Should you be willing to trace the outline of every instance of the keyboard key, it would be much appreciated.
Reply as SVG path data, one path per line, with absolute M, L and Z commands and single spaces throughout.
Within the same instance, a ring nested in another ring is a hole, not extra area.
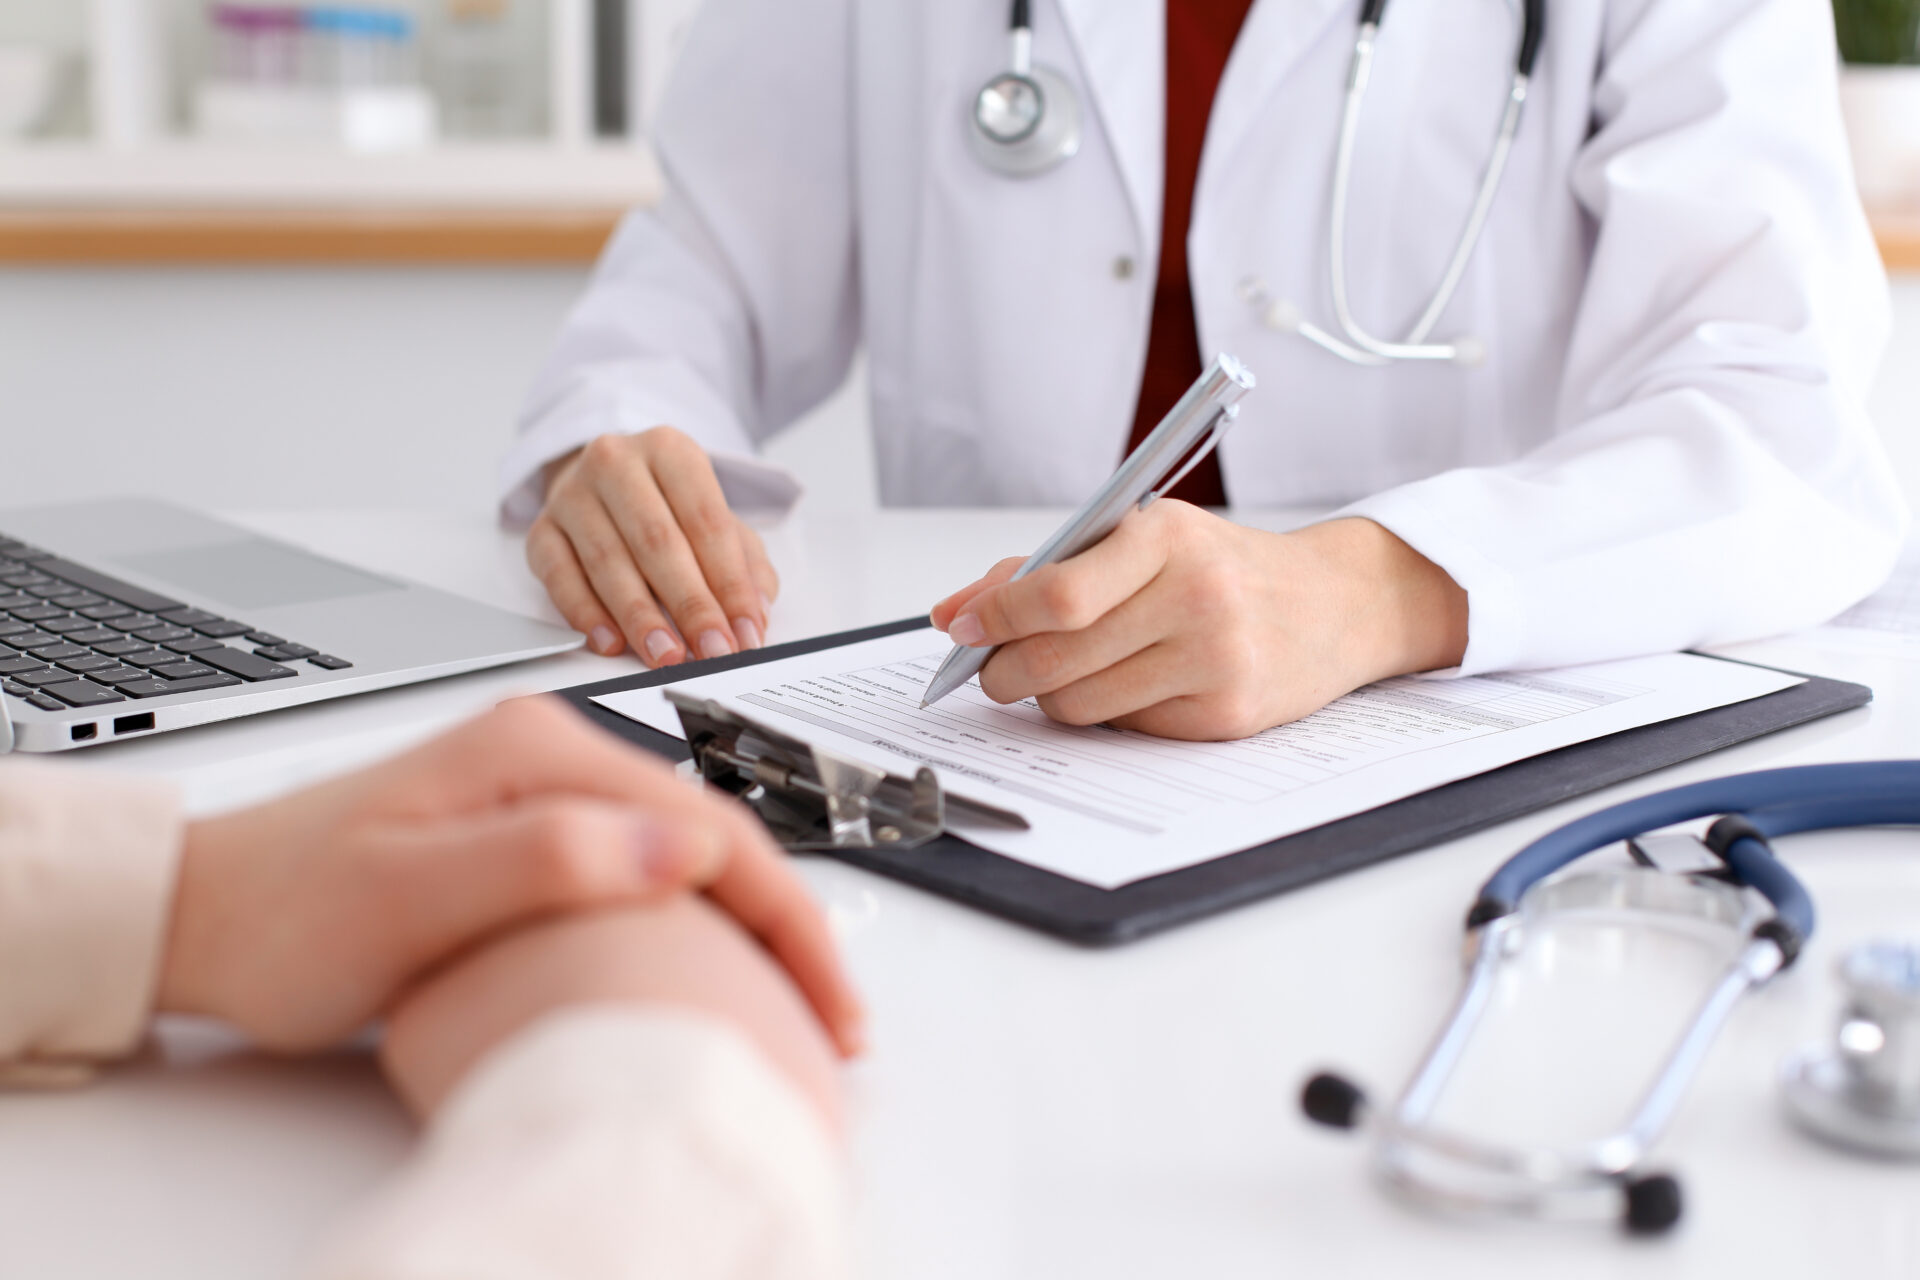
M 124 682 L 149 679 L 148 673 L 137 669 L 117 665 L 113 667 L 88 672 L 88 678 L 98 683 L 116 685 Z
M 185 680 L 215 673 L 212 667 L 193 662 L 176 662 L 150 668 L 152 675 L 170 680 Z
M 131 632 L 161 625 L 161 620 L 152 614 L 144 613 L 133 613 L 128 615 L 105 620 L 110 627 L 123 632 Z
M 71 673 L 58 670 L 45 668 L 35 671 L 16 674 L 15 678 L 18 683 L 34 688 L 55 683 L 70 681 L 74 678 Z
M 276 661 L 296 660 L 314 656 L 319 652 L 310 647 L 288 642 L 274 646 L 265 651 L 258 651 L 261 655 Z
M 331 655 L 317 654 L 307 659 L 312 665 L 327 670 L 340 670 L 352 668 L 353 664 L 346 660 Z
M 43 693 L 34 692 L 27 698 L 28 704 L 47 711 L 61 711 L 66 709 L 62 702 Z
M 89 627 L 83 629 L 67 632 L 65 638 L 71 643 L 90 645 L 105 644 L 116 644 L 122 641 L 121 633 L 107 628 L 97 627 Z
M 17 697 L 28 697 L 32 692 L 31 688 L 9 679 L 0 682 L 0 690 L 9 695 Z
M 68 591 L 55 596 L 48 597 L 49 602 L 56 603 L 70 610 L 76 610 L 84 607 L 97 606 L 107 602 L 103 598 L 94 593 L 82 591 Z
M 0 660 L 0 676 L 12 677 L 27 672 L 45 669 L 47 664 L 35 658 L 22 656 Z
M 264 632 L 249 632 L 245 637 L 249 642 L 259 646 L 276 646 L 286 643 L 283 637 Z
M 128 617 L 133 611 L 123 605 L 112 602 L 106 602 L 77 610 L 83 616 L 98 621 Z
M 18 649 L 29 649 L 57 641 L 59 638 L 51 633 L 37 629 L 30 629 L 24 632 L 18 632 L 6 635 L 6 643 Z
M 0 660 L 5 660 L 21 656 L 21 651 L 0 643 Z
M 57 661 L 57 665 L 68 671 L 81 674 L 112 667 L 119 665 L 113 658 L 88 653 L 81 656 Z
M 25 567 L 24 562 L 5 558 L 0 555 L 0 573 L 8 573 L 22 571 Z
M 124 696 L 119 692 L 82 680 L 75 680 L 68 683 L 47 686 L 43 691 L 74 707 L 88 707 L 124 701 Z
M 202 636 L 196 636 L 167 643 L 163 647 L 173 652 L 184 654 L 189 654 L 202 650 L 219 646 L 218 640 Z
M 193 633 L 185 628 L 169 625 L 164 625 L 143 629 L 132 633 L 135 637 L 157 644 L 187 637 Z
M 153 613 L 185 607 L 182 602 L 144 589 L 57 557 L 49 557 L 36 562 L 36 569 L 131 607 Z
M 199 652 L 194 656 L 198 661 L 247 680 L 256 682 L 294 677 L 298 672 L 252 654 L 224 647 Z
M 10 611 L 16 620 L 38 623 L 44 620 L 68 616 L 68 611 L 58 606 L 43 603 L 25 608 Z
M 0 610 L 9 610 L 15 608 L 28 607 L 38 602 L 37 598 L 5 588 L 0 588 Z
M 185 607 L 158 613 L 164 621 L 183 627 L 196 628 L 204 623 L 224 621 L 219 616 L 196 608 Z
M 45 575 L 31 570 L 24 570 L 0 577 L 0 582 L 17 589 L 25 589 L 33 586 L 45 584 L 52 580 Z
M 212 622 L 197 625 L 193 628 L 204 636 L 220 639 L 227 639 L 251 631 L 247 624 L 224 619 L 218 619 Z
M 36 629 L 31 622 L 21 622 L 10 619 L 0 620 L 0 637 L 6 636 Z
M 116 631 L 115 639 L 103 642 L 97 642 L 92 645 L 97 652 L 119 657 L 127 654 L 148 651 L 151 647 L 144 641 L 119 636 Z
M 220 672 L 211 675 L 175 682 L 153 678 L 149 678 L 136 682 L 120 683 L 117 687 L 122 693 L 135 698 L 146 698 L 241 685 L 242 681 L 237 677 Z
M 49 645 L 41 646 L 31 651 L 35 657 L 47 662 L 81 656 L 89 651 L 83 647 L 62 641 Z
M 26 588 L 26 594 L 45 600 L 64 595 L 77 594 L 79 589 L 69 583 L 49 579 L 43 582 Z
M 148 669 L 155 666 L 167 665 L 181 661 L 181 656 L 168 651 L 154 648 L 127 654 L 119 655 L 121 662 L 127 665 Z
M 43 621 L 38 624 L 42 630 L 63 635 L 78 631 L 91 629 L 96 625 L 89 620 L 68 615 L 63 617 Z

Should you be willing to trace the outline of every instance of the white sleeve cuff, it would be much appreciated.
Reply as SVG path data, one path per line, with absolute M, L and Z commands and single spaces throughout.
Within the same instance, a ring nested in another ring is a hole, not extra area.
M 686 1011 L 610 1005 L 563 1010 L 538 1021 L 486 1056 L 449 1099 L 408 1170 L 317 1271 L 318 1280 L 579 1280 L 666 1276 L 682 1280 L 822 1280 L 846 1275 L 844 1176 L 834 1142 L 814 1109 L 745 1036 L 724 1023 Z
M 170 788 L 150 782 L 107 777 L 90 770 L 9 761 L 0 767 L 0 1086 L 79 1079 L 87 1062 L 123 1056 L 138 1046 L 150 1015 L 168 924 L 184 826 L 177 797 Z
M 723 399 L 678 360 L 650 360 L 637 365 L 622 365 L 619 375 L 588 370 L 565 398 L 541 413 L 513 443 L 501 466 L 502 520 L 511 528 L 525 528 L 538 516 L 544 501 L 543 467 L 605 434 L 640 434 L 661 425 L 673 425 L 701 443 L 712 459 L 726 500 L 735 511 L 784 515 L 799 498 L 802 488 L 789 471 L 754 457 L 748 437 Z

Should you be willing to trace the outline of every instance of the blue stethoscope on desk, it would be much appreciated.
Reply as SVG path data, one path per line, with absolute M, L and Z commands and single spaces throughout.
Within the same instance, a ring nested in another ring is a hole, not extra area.
M 1715 1037 L 1742 996 L 1794 962 L 1815 928 L 1814 906 L 1805 889 L 1771 850 L 1775 837 L 1825 828 L 1920 824 L 1920 759 L 1776 769 L 1699 783 L 1623 803 L 1569 824 L 1523 848 L 1486 882 L 1467 917 L 1469 972 L 1451 1016 L 1395 1107 L 1375 1115 L 1361 1090 L 1340 1076 L 1323 1073 L 1306 1082 L 1301 1106 L 1314 1121 L 1339 1128 L 1366 1127 L 1374 1137 L 1374 1171 L 1389 1188 L 1427 1206 L 1538 1217 L 1615 1219 L 1635 1233 L 1664 1232 L 1681 1216 L 1680 1190 L 1675 1178 L 1642 1167 Z M 1561 1149 L 1505 1147 L 1434 1126 L 1432 1116 L 1492 997 L 1497 970 L 1518 952 L 1528 931 L 1557 914 L 1586 910 L 1633 912 L 1646 922 L 1688 929 L 1717 925 L 1745 939 L 1620 1131 Z M 1789 1111 L 1823 1138 L 1880 1155 L 1920 1155 L 1920 949 L 1876 946 L 1851 955 L 1841 969 L 1851 995 L 1834 1048 L 1806 1052 L 1789 1061 L 1782 1081 Z M 1655 869 L 1644 833 L 1720 814 L 1700 842 L 1718 868 L 1675 875 Z M 1624 840 L 1640 866 L 1556 877 L 1570 862 Z
M 1307 320 L 1297 305 L 1276 297 L 1259 277 L 1248 277 L 1237 286 L 1241 299 L 1256 309 L 1267 327 L 1297 335 L 1352 363 L 1376 368 L 1404 361 L 1479 364 L 1485 359 L 1485 343 L 1468 334 L 1444 342 L 1429 339 L 1457 289 L 1485 226 L 1518 131 L 1545 25 L 1545 0 L 1520 0 L 1520 32 L 1507 97 L 1475 196 L 1444 271 L 1424 310 L 1404 338 L 1394 341 L 1378 338 L 1362 327 L 1352 312 L 1346 269 L 1346 236 L 1354 147 L 1387 0 L 1362 0 L 1357 33 L 1350 61 L 1329 197 L 1329 282 L 1338 333 Z M 989 169 L 1010 177 L 1033 177 L 1047 172 L 1079 152 L 1083 110 L 1071 84 L 1060 71 L 1033 62 L 1030 0 L 1011 0 L 1009 67 L 981 86 L 973 99 L 969 140 L 976 158 Z

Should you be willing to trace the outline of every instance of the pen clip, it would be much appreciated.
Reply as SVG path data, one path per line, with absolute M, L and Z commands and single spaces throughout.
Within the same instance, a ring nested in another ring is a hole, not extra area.
M 1213 452 L 1226 431 L 1237 417 L 1239 405 L 1226 406 L 1216 415 L 1207 436 L 1173 475 L 1158 485 L 1139 501 L 1138 509 L 1144 510 L 1173 488 L 1209 455 Z

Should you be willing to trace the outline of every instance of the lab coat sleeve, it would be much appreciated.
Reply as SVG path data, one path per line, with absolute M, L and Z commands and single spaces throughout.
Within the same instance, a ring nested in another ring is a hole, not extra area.
M 706 448 L 736 509 L 785 509 L 798 497 L 799 487 L 786 472 L 754 459 L 756 445 L 832 394 L 848 373 L 859 329 L 849 102 L 852 94 L 848 0 L 705 0 L 662 105 L 655 141 L 668 189 L 660 209 L 631 213 L 605 252 L 585 295 L 567 321 L 522 410 L 521 434 L 502 465 L 503 516 L 512 524 L 527 524 L 540 510 L 542 466 L 603 434 L 641 432 L 663 424 L 680 428 Z
M 167 787 L 75 769 L 9 761 L 0 765 L 0 1088 L 77 1083 L 91 1075 L 95 1063 L 131 1053 L 143 1037 L 157 983 L 184 828 L 177 798 Z
M 1809 0 L 1642 0 L 1614 6 L 1595 89 L 1595 130 L 1575 162 L 1573 189 L 1595 228 L 1591 264 L 1568 351 L 1554 437 L 1511 465 L 1456 470 L 1376 495 L 1348 509 L 1379 522 L 1448 571 L 1469 595 L 1470 638 L 1461 672 L 1577 663 L 1768 635 L 1819 623 L 1870 592 L 1890 573 L 1908 516 L 1863 404 L 1888 328 L 1885 278 L 1854 189 L 1838 112 L 1831 11 Z
M 329 1250 L 311 1280 L 614 1280 L 618 1277 L 673 1277 L 677 1280 L 829 1280 L 846 1275 L 845 1178 L 833 1141 L 811 1105 L 738 1030 L 703 1016 L 658 1007 L 597 1006 L 551 1013 L 486 1056 L 446 1103 L 418 1152 L 383 1196 Z

